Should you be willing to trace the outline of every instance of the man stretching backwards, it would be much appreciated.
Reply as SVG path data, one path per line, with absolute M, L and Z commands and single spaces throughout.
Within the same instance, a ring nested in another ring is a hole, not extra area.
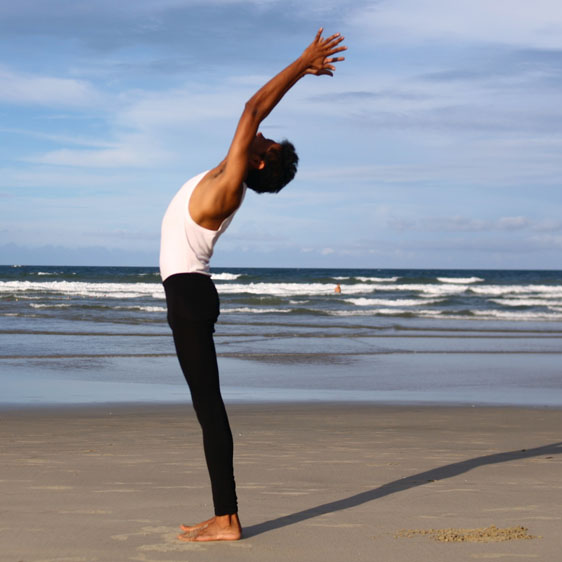
M 333 55 L 347 49 L 339 44 L 344 40 L 338 33 L 324 39 L 320 28 L 314 40 L 304 51 L 301 56 L 263 86 L 246 104 L 226 157 L 218 166 L 187 181 L 169 204 L 162 223 L 160 269 L 166 296 L 169 324 L 172 330 L 177 356 L 191 392 L 193 406 L 202 429 L 204 450 L 211 483 L 215 517 L 193 526 L 181 525 L 183 532 L 178 538 L 185 541 L 239 540 L 242 535 L 238 512 L 233 469 L 233 441 L 228 419 L 220 391 L 217 363 L 213 338 L 214 326 L 219 314 L 219 298 L 210 276 L 209 263 L 216 241 L 226 229 L 243 200 L 247 186 L 259 193 L 277 193 L 295 176 L 298 159 L 292 144 L 287 141 L 278 143 L 258 133 L 258 127 L 292 86 L 305 75 L 333 75 L 334 63 L 345 59 Z

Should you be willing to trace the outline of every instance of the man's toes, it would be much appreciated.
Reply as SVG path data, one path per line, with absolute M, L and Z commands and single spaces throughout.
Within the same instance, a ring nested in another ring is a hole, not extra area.
M 177 534 L 177 539 L 181 540 L 185 542 L 191 542 L 193 539 L 193 533 L 189 531 L 187 531 L 178 535 Z

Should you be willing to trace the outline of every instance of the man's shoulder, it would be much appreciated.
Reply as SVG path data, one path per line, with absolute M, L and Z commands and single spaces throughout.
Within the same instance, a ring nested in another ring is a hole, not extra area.
M 200 193 L 204 192 L 210 194 L 212 193 L 216 195 L 220 194 L 230 194 L 235 197 L 239 196 L 246 186 L 245 182 L 237 177 L 229 174 L 224 161 L 216 167 L 195 177 L 198 178 L 197 187 Z

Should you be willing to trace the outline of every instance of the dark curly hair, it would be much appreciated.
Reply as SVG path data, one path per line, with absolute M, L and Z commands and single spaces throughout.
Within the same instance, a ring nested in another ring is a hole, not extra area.
M 265 153 L 264 158 L 265 166 L 262 170 L 250 169 L 248 172 L 245 184 L 258 193 L 277 193 L 294 178 L 297 170 L 298 158 L 293 144 L 286 140 L 280 143 L 281 149 L 277 150 L 271 150 Z

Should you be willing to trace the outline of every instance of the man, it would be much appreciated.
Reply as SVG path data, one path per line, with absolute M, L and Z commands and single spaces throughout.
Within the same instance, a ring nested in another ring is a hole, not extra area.
M 194 408 L 203 433 L 204 450 L 211 483 L 215 515 L 211 519 L 192 526 L 181 525 L 183 532 L 178 538 L 185 541 L 239 540 L 242 534 L 238 511 L 233 470 L 233 441 L 228 419 L 220 392 L 218 370 L 213 339 L 214 326 L 219 314 L 218 296 L 209 272 L 209 261 L 218 238 L 226 229 L 243 200 L 247 186 L 259 193 L 277 193 L 295 176 L 298 158 L 290 142 L 277 143 L 258 134 L 258 127 L 292 86 L 305 75 L 333 75 L 334 63 L 345 59 L 333 55 L 347 49 L 339 44 L 344 40 L 338 33 L 324 39 L 320 28 L 314 40 L 304 51 L 301 56 L 263 86 L 246 104 L 227 155 L 218 166 L 191 179 L 181 188 L 170 204 L 163 219 L 160 258 L 160 269 L 166 295 L 168 317 L 180 365 L 190 389 Z

